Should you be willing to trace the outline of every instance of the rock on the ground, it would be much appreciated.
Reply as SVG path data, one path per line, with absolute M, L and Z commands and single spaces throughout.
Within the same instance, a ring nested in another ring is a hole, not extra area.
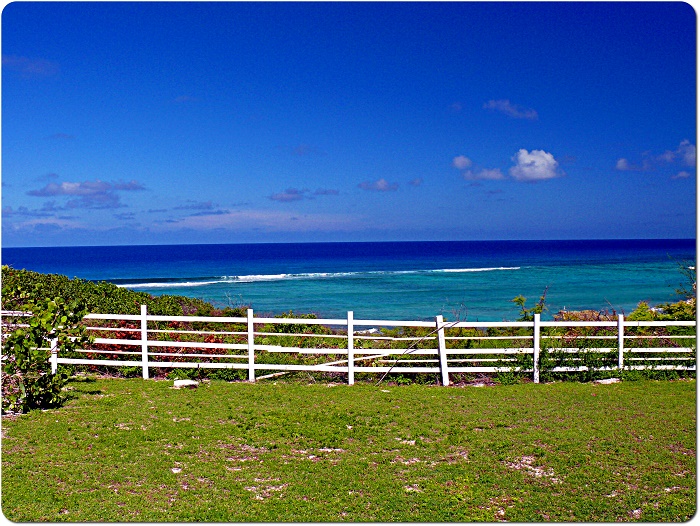
M 606 384 L 619 383 L 621 379 L 617 378 L 608 378 L 610 379 L 605 379 L 595 380 L 594 383 L 599 384 Z
M 174 383 L 174 388 L 178 389 L 183 388 L 197 388 L 199 384 L 200 383 L 194 380 L 175 380 Z

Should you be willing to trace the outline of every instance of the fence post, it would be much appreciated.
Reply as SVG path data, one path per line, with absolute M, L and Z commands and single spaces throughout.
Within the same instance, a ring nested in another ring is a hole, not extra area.
M 540 316 L 539 312 L 534 314 L 533 329 L 533 379 L 534 383 L 539 383 L 539 365 L 540 343 Z
M 348 352 L 348 385 L 354 385 L 354 338 L 353 311 L 348 311 L 347 320 Z
M 624 314 L 618 314 L 618 369 L 622 371 L 624 364 Z
M 444 328 L 443 326 L 444 322 L 442 314 L 436 317 L 436 324 L 438 335 L 438 351 L 441 374 L 441 382 L 443 386 L 449 385 L 449 374 L 447 362 Z
M 143 379 L 149 379 L 148 360 L 148 339 L 147 316 L 147 306 L 143 303 L 141 306 L 140 320 L 141 324 L 141 341 L 142 363 L 142 375 Z
M 248 308 L 247 313 L 248 335 L 248 378 L 249 382 L 255 382 L 254 355 L 254 329 L 253 310 Z
M 58 343 L 58 338 L 53 338 L 50 343 L 50 355 L 51 373 L 56 375 L 57 371 L 57 365 Z

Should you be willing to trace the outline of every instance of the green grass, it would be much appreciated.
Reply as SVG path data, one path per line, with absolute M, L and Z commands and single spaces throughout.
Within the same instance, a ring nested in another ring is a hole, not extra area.
M 647 380 L 607 385 L 568 383 L 479 387 L 394 386 L 211 382 L 193 390 L 173 390 L 171 381 L 98 379 L 71 382 L 73 396 L 63 408 L 2 419 L 2 512 L 11 521 L 207 521 L 211 522 L 304 521 L 679 521 L 688 520 L 696 511 L 696 380 L 661 382 Z

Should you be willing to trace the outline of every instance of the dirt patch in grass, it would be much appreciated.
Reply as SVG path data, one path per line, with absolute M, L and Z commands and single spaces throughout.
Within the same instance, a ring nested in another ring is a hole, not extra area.
M 536 457 L 527 455 L 529 456 L 523 456 L 512 462 L 503 462 L 508 468 L 523 472 L 536 478 L 544 478 L 550 480 L 552 483 L 557 484 L 561 483 L 561 480 L 555 476 L 554 470 L 543 466 L 535 465 Z

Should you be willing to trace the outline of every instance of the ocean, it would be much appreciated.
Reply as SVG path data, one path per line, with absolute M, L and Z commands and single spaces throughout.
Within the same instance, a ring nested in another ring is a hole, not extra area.
M 427 320 L 441 314 L 450 320 L 497 321 L 518 319 L 519 309 L 511 300 L 520 294 L 527 298 L 527 306 L 532 306 L 547 289 L 545 320 L 560 310 L 606 309 L 629 314 L 642 299 L 653 305 L 678 299 L 674 291 L 685 280 L 679 266 L 696 266 L 696 243 L 694 239 L 676 240 L 469 241 L 447 242 L 388 242 L 118 246 L 35 248 L 2 248 L 2 265 L 105 282 L 155 295 L 170 294 L 201 298 L 219 307 L 247 305 L 260 315 L 286 312 L 315 313 L 322 317 L 344 317 L 352 310 L 356 319 Z

